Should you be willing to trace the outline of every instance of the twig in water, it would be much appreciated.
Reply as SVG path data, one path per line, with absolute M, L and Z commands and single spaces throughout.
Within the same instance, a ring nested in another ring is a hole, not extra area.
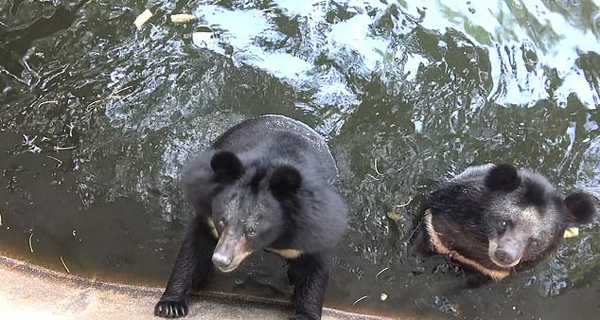
M 376 278 L 376 281 L 378 277 L 384 272 L 390 269 L 388 268 L 390 267 L 386 267 L 384 268 L 376 274 L 375 280 Z
M 59 167 L 64 163 L 59 159 L 55 157 L 48 155 L 46 157 L 54 160 L 58 162 L 59 163 L 58 166 Z
M 31 233 L 28 240 L 30 252 L 33 253 L 34 251 L 32 245 L 32 241 L 33 233 Z
M 60 256 L 60 260 L 63 266 L 67 272 L 68 273 L 70 273 L 70 271 L 66 265 L 62 256 Z
M 366 296 L 363 296 L 358 299 L 354 302 L 352 306 L 354 306 L 352 307 L 356 306 L 357 303 L 367 298 L 368 296 L 369 295 L 364 295 Z
M 100 99 L 96 100 L 91 103 L 87 106 L 87 109 L 90 110 L 90 108 L 94 105 L 98 103 L 100 103 L 104 101 L 104 99 Z
M 412 202 L 413 199 L 412 196 L 411 196 L 408 201 L 409 202 L 407 202 L 404 204 L 394 206 L 397 208 L 401 208 L 404 207 L 408 205 Z
M 380 179 L 376 178 L 376 177 L 369 173 L 368 172 L 365 176 L 370 178 L 376 181 L 380 181 Z
M 125 87 L 116 91 L 115 91 L 109 95 L 109 97 L 116 96 L 120 93 L 129 89 L 133 87 L 132 86 L 128 86 L 126 87 Z
M 53 104 L 58 105 L 59 103 L 59 101 L 55 100 L 48 100 L 50 101 L 45 101 L 39 104 L 38 107 L 40 107 L 46 104 Z
M 379 175 L 385 175 L 379 171 L 378 168 L 377 162 L 377 158 L 374 159 L 374 164 L 375 172 Z
M 77 146 L 62 147 L 56 146 L 54 148 L 55 151 L 59 151 L 70 150 L 75 149 Z

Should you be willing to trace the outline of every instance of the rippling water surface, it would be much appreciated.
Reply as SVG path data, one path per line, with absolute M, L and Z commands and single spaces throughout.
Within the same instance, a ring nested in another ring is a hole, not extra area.
M 460 271 L 443 259 L 422 262 L 406 257 L 406 243 L 422 210 L 426 194 L 440 181 L 472 164 L 505 161 L 543 173 L 565 193 L 581 188 L 600 198 L 600 114 L 600 4 L 597 0 L 469 1 L 436 0 L 414 1 L 284 1 L 134 1 L 6 0 L 0 7 L 0 248 L 9 255 L 62 271 L 62 259 L 73 273 L 118 281 L 163 285 L 174 260 L 183 226 L 191 215 L 182 198 L 177 179 L 185 161 L 235 122 L 265 113 L 278 113 L 297 118 L 312 126 L 328 140 L 340 165 L 343 193 L 350 206 L 349 228 L 340 245 L 326 304 L 347 310 L 401 317 L 488 319 L 596 319 L 600 311 L 600 227 L 584 227 L 577 238 L 567 240 L 557 256 L 536 270 L 486 288 L 455 295 L 437 293 L 437 284 L 461 276 Z M 219 278 L 212 289 L 272 297 L 291 292 L 277 258 L 265 253 L 254 257 L 232 276 Z M 169 20 L 173 13 L 191 13 L 199 20 L 177 26 Z M 147 8 L 154 14 L 139 31 L 132 23 Z

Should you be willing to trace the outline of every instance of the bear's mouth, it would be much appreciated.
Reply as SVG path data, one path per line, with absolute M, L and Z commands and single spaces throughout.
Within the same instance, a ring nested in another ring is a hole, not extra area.
M 505 264 L 497 260 L 494 256 L 490 255 L 489 257 L 493 263 L 500 267 L 505 268 L 511 268 L 519 264 L 521 260 L 520 258 L 515 261 L 514 262 L 509 264 Z

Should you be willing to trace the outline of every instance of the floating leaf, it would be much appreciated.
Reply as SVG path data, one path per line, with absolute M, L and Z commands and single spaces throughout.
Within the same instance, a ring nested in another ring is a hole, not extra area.
M 566 229 L 564 233 L 564 238 L 568 238 L 577 237 L 579 234 L 579 229 L 576 227 L 572 227 L 567 229 Z
M 398 213 L 393 210 L 387 212 L 387 216 L 391 219 L 397 221 L 403 218 L 401 213 Z
M 381 301 L 383 301 L 387 300 L 388 296 L 386 293 L 381 293 L 380 298 Z

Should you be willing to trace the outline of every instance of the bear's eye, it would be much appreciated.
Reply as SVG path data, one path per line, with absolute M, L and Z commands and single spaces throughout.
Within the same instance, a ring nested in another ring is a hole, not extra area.
M 254 228 L 253 227 L 249 227 L 247 230 L 247 232 L 249 236 L 253 236 L 256 235 L 256 232 Z
M 508 221 L 504 220 L 505 221 L 501 221 L 498 226 L 498 230 L 501 234 L 502 233 L 507 230 L 508 225 Z

